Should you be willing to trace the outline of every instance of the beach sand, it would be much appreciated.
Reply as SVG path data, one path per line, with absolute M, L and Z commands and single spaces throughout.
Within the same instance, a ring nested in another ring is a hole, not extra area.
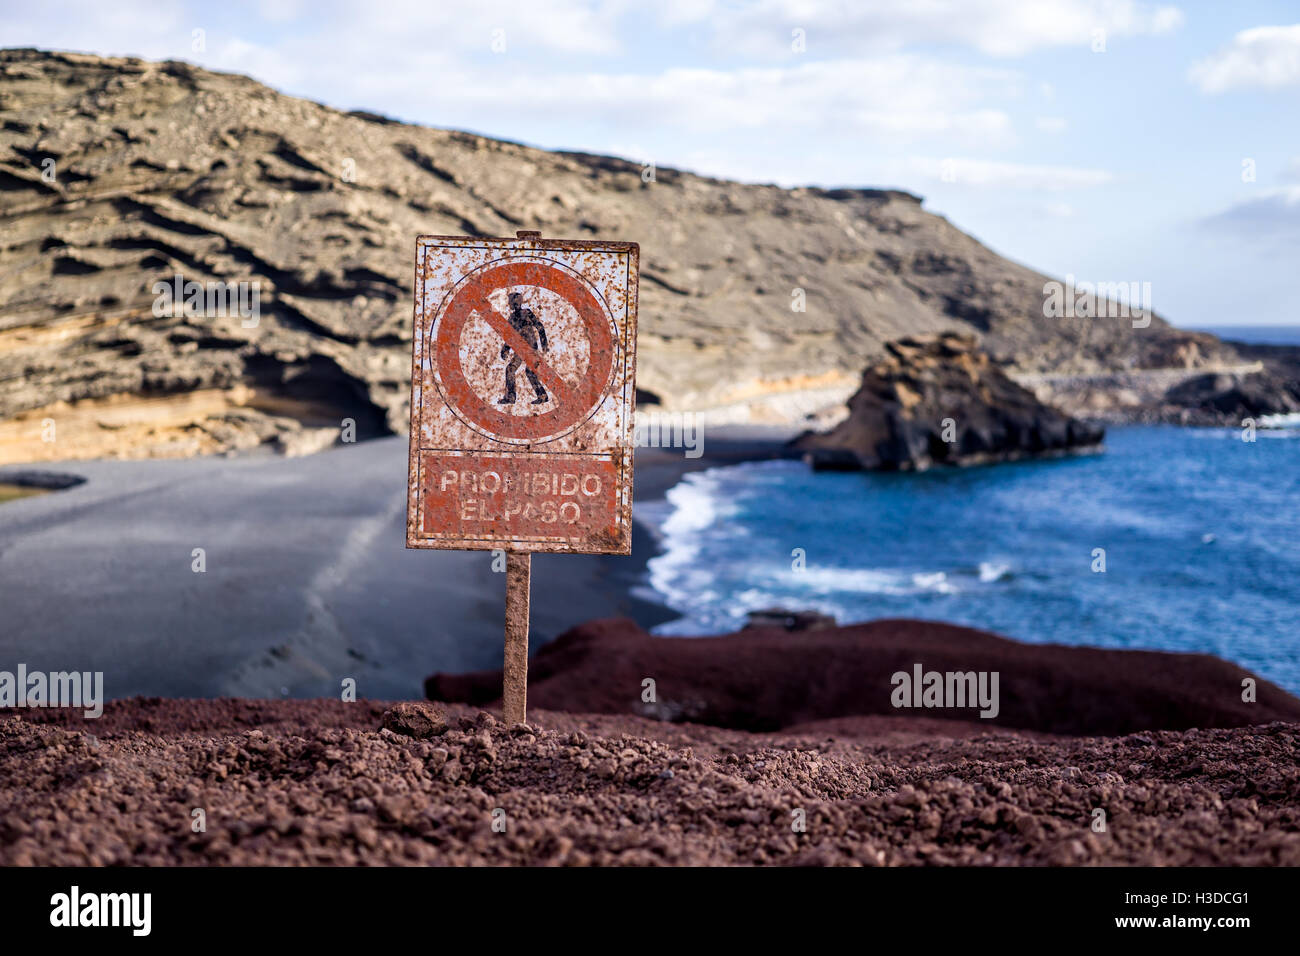
M 404 548 L 407 439 L 390 438 L 343 446 L 303 458 L 260 456 L 179 460 L 68 462 L 41 467 L 87 477 L 77 488 L 5 502 L 0 510 L 0 659 L 36 670 L 103 671 L 107 697 L 335 697 L 346 678 L 355 679 L 360 696 L 395 699 L 420 697 L 424 677 L 435 671 L 474 671 L 501 665 L 505 580 L 486 552 L 409 551 Z M 652 536 L 637 522 L 631 556 L 536 556 L 533 562 L 531 644 L 534 650 L 581 621 L 627 615 L 646 628 L 673 616 L 644 590 L 644 564 L 657 550 Z M 731 426 L 708 433 L 703 457 L 687 459 L 683 449 L 638 449 L 635 472 L 636 501 L 655 501 L 688 470 L 779 453 L 788 430 Z M 200 548 L 204 571 L 195 571 Z

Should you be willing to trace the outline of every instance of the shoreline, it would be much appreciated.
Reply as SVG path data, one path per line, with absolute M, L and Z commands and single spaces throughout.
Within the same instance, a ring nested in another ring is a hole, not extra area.
M 669 490 L 677 485 L 686 475 L 711 468 L 753 461 L 788 459 L 798 460 L 802 453 L 786 448 L 786 443 L 804 429 L 799 427 L 779 425 L 725 425 L 707 429 L 702 454 L 697 458 L 686 458 L 685 449 L 637 447 L 634 471 L 633 520 L 634 524 L 632 554 L 628 556 L 601 556 L 607 580 L 621 584 L 631 612 L 628 616 L 647 631 L 682 616 L 665 603 L 641 596 L 649 593 L 648 566 L 650 560 L 664 553 L 658 541 L 657 532 L 646 519 L 638 516 L 637 506 L 664 501 Z M 535 653 L 538 647 L 530 647 L 530 652 Z
M 56 467 L 89 479 L 66 490 L 7 502 L 0 506 L 0 604 L 7 608 L 7 660 L 38 670 L 57 670 L 59 661 L 76 660 L 79 670 L 103 671 L 106 697 L 307 698 L 338 696 L 340 679 L 355 678 L 358 695 L 376 699 L 420 699 L 423 679 L 434 673 L 471 673 L 501 666 L 504 576 L 493 572 L 488 552 L 405 551 L 405 439 L 387 437 L 296 458 L 260 455 L 180 460 L 71 462 Z M 699 458 L 686 458 L 684 448 L 636 449 L 632 555 L 540 555 L 534 560 L 530 658 L 569 629 L 602 618 L 629 617 L 646 631 L 682 617 L 648 588 L 648 563 L 664 551 L 651 522 L 636 507 L 664 502 L 667 491 L 692 472 L 753 461 L 799 458 L 784 443 L 799 430 L 785 425 L 721 425 L 708 430 Z M 192 573 L 193 549 L 206 549 L 206 574 Z M 1012 634 L 992 623 L 966 622 Z
M 964 468 L 935 468 L 922 475 L 895 473 L 819 477 L 797 463 L 726 468 L 693 477 L 671 498 L 681 506 L 657 545 L 671 555 L 653 563 L 654 594 L 682 613 L 638 624 L 658 637 L 728 634 L 745 628 L 748 611 L 778 606 L 794 611 L 817 610 L 844 625 L 886 618 L 939 621 L 975 627 L 1024 641 L 1111 649 L 1125 647 L 1215 654 L 1300 693 L 1300 669 L 1285 648 L 1286 623 L 1294 604 L 1284 585 L 1297 561 L 1294 549 L 1259 547 L 1262 537 L 1294 527 L 1295 511 L 1287 501 L 1285 476 L 1300 455 L 1299 431 L 1261 432 L 1258 444 L 1241 444 L 1237 430 L 1137 424 L 1112 431 L 1103 454 L 1071 454 L 1060 459 Z M 820 542 L 812 575 L 787 577 L 784 554 L 809 540 Z M 1228 487 L 1257 488 L 1257 505 L 1249 515 L 1233 517 Z M 1185 489 L 1190 475 L 1214 476 L 1200 494 L 1169 494 L 1169 484 Z M 644 515 L 659 529 L 674 508 L 652 503 L 646 493 Z M 1102 545 L 1119 558 L 1108 578 L 1093 548 Z M 1251 607 L 1249 626 L 1224 603 L 1227 594 Z M 878 536 L 864 552 L 854 542 L 862 535 Z M 717 464 L 729 463 L 721 441 Z M 1106 491 L 1090 499 L 1090 487 Z M 1139 565 L 1154 570 L 1134 576 Z
M 108 700 L 136 697 L 305 699 L 338 696 L 341 679 L 355 679 L 358 695 L 378 699 L 420 699 L 423 679 L 435 671 L 471 672 L 500 665 L 505 585 L 488 552 L 405 550 L 407 438 L 390 436 L 293 458 L 260 454 L 185 459 L 70 461 L 3 469 L 0 474 L 54 471 L 86 479 L 64 490 L 7 501 L 0 505 L 0 606 L 5 607 L 5 658 L 35 670 L 59 670 L 70 659 L 83 671 L 102 671 Z M 531 652 L 587 620 L 628 615 L 648 626 L 676 617 L 670 607 L 644 598 L 645 566 L 659 549 L 645 522 L 634 518 L 633 555 L 539 555 L 533 563 Z M 686 472 L 780 453 L 787 430 L 727 425 L 709 433 L 700 458 L 687 460 L 682 449 L 637 448 L 634 501 L 658 501 Z M 203 550 L 203 572 L 196 571 L 195 549 Z

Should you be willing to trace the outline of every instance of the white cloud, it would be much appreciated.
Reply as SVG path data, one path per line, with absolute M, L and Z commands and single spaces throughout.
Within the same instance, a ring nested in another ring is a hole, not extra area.
M 561 147 L 609 152 L 620 142 L 645 145 L 629 158 L 763 181 L 895 184 L 939 179 L 939 160 L 905 161 L 911 153 L 989 155 L 1018 143 L 1010 112 L 1029 98 L 1050 114 L 1051 86 L 1004 65 L 976 64 L 932 48 L 955 43 L 1002 55 L 1060 44 L 1086 45 L 1098 24 L 1115 36 L 1166 31 L 1180 20 L 1174 8 L 1119 0 L 1049 0 L 1034 4 L 995 0 L 918 0 L 905 10 L 863 10 L 866 4 L 761 0 L 750 7 L 679 0 L 649 9 L 630 0 L 560 0 L 547 6 L 494 0 L 404 0 L 358 9 L 351 0 L 280 0 L 252 11 L 198 3 L 162 5 L 143 0 L 120 0 L 112 13 L 54 0 L 56 16 L 29 14 L 6 25 L 15 42 L 160 58 L 181 57 L 211 68 L 244 72 L 276 88 L 346 109 L 369 109 L 403 119 Z M 1104 170 L 972 160 L 955 161 L 959 185 L 1055 191 L 1104 185 L 1113 178 Z M 745 63 L 677 47 L 682 56 L 664 56 L 663 44 L 681 35 L 659 29 L 665 19 L 705 40 L 730 38 L 738 50 L 761 37 L 777 37 L 787 48 L 791 22 L 807 24 L 810 55 Z M 1066 127 L 1062 117 L 1038 117 L 1037 130 L 1057 134 Z M 494 55 L 491 42 L 493 29 L 504 29 L 507 53 Z M 191 51 L 190 30 L 206 29 L 206 51 Z M 929 46 L 925 53 L 896 50 L 911 43 Z
M 5 4 L 3 45 L 9 47 L 23 46 L 97 53 L 105 55 L 133 55 L 161 59 L 193 56 L 191 30 L 204 26 L 199 19 L 187 14 L 181 7 L 150 0 L 125 0 L 96 6 L 91 11 L 71 0 L 51 0 L 41 4 Z
M 1292 236 L 1300 235 L 1300 185 L 1292 185 L 1264 191 L 1258 196 L 1235 204 L 1222 211 L 1201 221 L 1202 226 L 1225 231 L 1250 238 L 1271 239 L 1283 232 Z
M 1114 174 L 1106 170 L 1064 166 L 1056 166 L 957 158 L 937 159 L 917 156 L 910 163 L 911 171 L 929 179 L 961 186 L 984 188 L 1012 188 L 1024 190 L 1053 191 L 1104 186 L 1116 181 Z
M 697 19 L 711 23 L 719 47 L 749 54 L 790 55 L 792 28 L 804 29 L 809 54 L 894 50 L 917 44 L 948 44 L 971 47 L 992 56 L 1018 56 L 1043 48 L 1090 45 L 1094 30 L 1103 30 L 1109 38 L 1162 34 L 1181 26 L 1184 17 L 1176 7 L 1123 0 L 913 0 L 907 3 L 865 3 L 858 0 L 764 0 L 742 6 L 702 9 Z M 679 19 L 685 16 L 680 5 L 674 9 Z
M 1050 202 L 1044 204 L 1042 208 L 1043 213 L 1048 216 L 1054 218 L 1072 218 L 1075 214 L 1075 210 L 1070 204 L 1062 202 Z
M 1187 76 L 1202 92 L 1214 94 L 1236 89 L 1255 88 L 1273 89 L 1300 83 L 1300 24 L 1288 26 L 1264 26 L 1245 30 L 1237 34 L 1229 45 L 1193 65 Z
M 901 54 L 872 59 L 801 63 L 791 66 L 734 69 L 672 68 L 656 74 L 616 73 L 553 73 L 542 82 L 527 73 L 470 71 L 463 81 L 419 91 L 424 108 L 456 108 L 466 113 L 492 113 L 494 120 L 564 111 L 620 129 L 642 129 L 652 123 L 657 129 L 715 133 L 730 130 L 769 130 L 773 136 L 805 136 L 815 132 L 844 137 L 855 132 L 892 136 L 898 140 L 939 136 L 984 144 L 1006 144 L 1014 137 L 1007 113 L 983 104 L 987 98 L 1015 96 L 1021 83 L 1017 74 L 1001 69 L 957 66 Z
M 231 16 L 222 7 L 161 7 L 146 0 L 119 0 L 129 15 L 110 14 L 103 6 L 77 16 L 66 0 L 51 0 L 62 13 L 54 18 L 33 15 L 16 25 L 17 41 L 155 58 L 181 57 L 211 68 L 246 73 L 276 88 L 346 109 L 368 109 L 409 120 L 472 129 L 508 137 L 537 128 L 539 119 L 605 129 L 604 142 L 636 138 L 649 123 L 663 136 L 749 130 L 804 137 L 888 136 L 895 145 L 922 138 L 950 140 L 952 148 L 1009 146 L 1016 138 L 1003 103 L 1020 98 L 1029 80 L 1004 67 L 969 65 L 900 52 L 832 59 L 807 58 L 750 66 L 719 64 L 715 56 L 657 70 L 621 69 L 616 54 L 641 39 L 630 31 L 632 1 L 561 0 L 543 5 L 502 0 L 400 0 L 359 9 L 351 0 L 322 0 L 303 8 L 301 0 L 279 0 L 255 16 Z M 678 3 L 657 15 L 679 20 L 711 8 Z M 194 51 L 189 42 L 192 26 L 206 31 L 206 50 Z M 491 43 L 496 30 L 504 31 L 505 53 L 494 54 Z M 722 23 L 737 11 L 724 5 L 714 11 Z
M 309 73 L 308 66 L 333 72 L 363 83 L 375 75 L 400 75 L 407 84 L 412 80 L 406 64 L 431 50 L 458 57 L 489 56 L 495 30 L 503 30 L 508 51 L 613 56 L 623 52 L 622 29 L 631 0 L 548 0 L 547 4 L 502 0 L 395 0 L 359 5 L 352 0 L 265 0 L 252 10 L 219 2 L 148 0 L 115 0 L 111 3 L 88 3 L 83 0 L 44 0 L 40 4 L 6 5 L 4 45 L 82 50 L 107 55 L 136 55 L 154 59 L 184 58 L 215 69 L 231 69 L 215 53 L 228 44 L 266 52 L 268 59 L 258 63 L 258 79 L 266 79 L 275 60 L 292 60 L 282 65 L 287 72 Z M 206 31 L 207 55 L 191 50 L 191 29 Z

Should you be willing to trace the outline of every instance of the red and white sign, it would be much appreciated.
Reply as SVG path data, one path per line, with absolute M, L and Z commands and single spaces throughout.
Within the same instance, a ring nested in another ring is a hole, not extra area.
M 625 554 L 630 552 L 636 309 L 639 248 L 635 243 L 547 240 L 525 235 L 512 239 L 424 236 L 417 240 L 407 547 Z

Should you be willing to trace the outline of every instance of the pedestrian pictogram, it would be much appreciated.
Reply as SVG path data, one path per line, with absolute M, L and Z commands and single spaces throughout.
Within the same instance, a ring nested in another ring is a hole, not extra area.
M 523 294 L 512 291 L 508 296 L 510 307 L 509 321 L 513 329 L 522 336 L 529 347 L 546 351 L 549 347 L 544 326 L 532 311 L 523 306 Z M 535 373 L 531 364 L 527 364 L 509 344 L 503 344 L 500 355 L 502 359 L 510 358 L 506 368 L 505 395 L 498 400 L 498 404 L 513 404 L 517 401 L 516 376 L 520 365 L 524 364 L 524 370 L 536 396 L 531 404 L 544 404 L 549 401 L 548 394 Z

